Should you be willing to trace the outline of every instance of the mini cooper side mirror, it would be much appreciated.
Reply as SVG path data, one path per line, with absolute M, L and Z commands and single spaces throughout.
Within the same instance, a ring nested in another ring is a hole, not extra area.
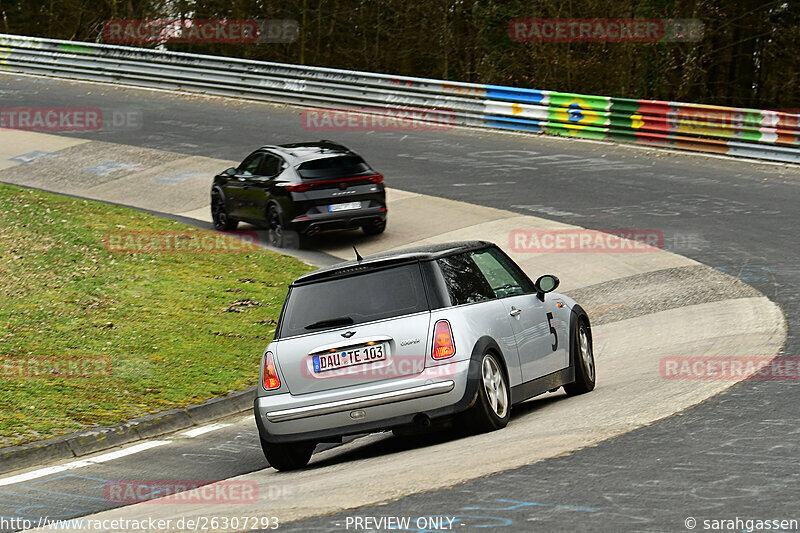
M 556 289 L 560 282 L 556 276 L 547 274 L 539 277 L 536 281 L 534 286 L 538 296 L 541 301 L 544 301 L 544 294 L 552 291 Z

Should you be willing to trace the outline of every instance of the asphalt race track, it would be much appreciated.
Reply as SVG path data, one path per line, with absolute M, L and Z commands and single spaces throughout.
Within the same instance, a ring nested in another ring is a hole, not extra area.
M 141 125 L 71 136 L 222 159 L 239 160 L 256 145 L 325 138 L 340 141 L 361 153 L 398 189 L 532 215 L 595 229 L 648 228 L 663 231 L 666 248 L 741 279 L 779 304 L 787 316 L 788 338 L 784 355 L 797 356 L 796 317 L 800 300 L 800 241 L 797 236 L 800 171 L 796 168 L 561 139 L 458 129 L 436 132 L 310 132 L 302 129 L 297 109 L 23 77 L 3 75 L 2 89 L 5 106 L 75 106 L 142 111 Z M 707 519 L 800 519 L 795 496 L 799 488 L 797 382 L 790 380 L 751 380 L 677 415 L 579 451 L 432 492 L 410 496 L 378 506 L 282 525 L 281 531 L 342 531 L 348 517 L 413 516 L 456 516 L 459 530 L 544 531 L 602 530 L 686 531 L 686 518 Z M 121 469 L 151 468 L 157 478 L 159 462 L 171 466 L 187 457 L 207 456 L 190 464 L 195 479 L 221 479 L 262 469 L 266 464 L 253 437 L 251 419 L 239 417 L 204 435 L 181 438 L 115 465 Z M 79 488 L 97 482 L 68 472 L 24 491 L 31 505 L 52 505 L 52 494 L 59 493 L 60 503 L 77 505 Z M 483 460 L 498 452 L 488 445 L 463 457 L 449 457 L 455 463 Z M 370 444 L 348 451 L 352 461 L 370 455 Z M 107 479 L 125 479 L 125 471 L 115 471 Z

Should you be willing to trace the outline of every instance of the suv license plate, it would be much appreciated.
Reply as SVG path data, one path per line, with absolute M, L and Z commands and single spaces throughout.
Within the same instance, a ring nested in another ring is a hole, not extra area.
M 386 358 L 386 352 L 385 345 L 381 344 L 374 344 L 376 345 L 365 346 L 319 355 L 313 356 L 313 367 L 315 373 L 340 369 L 385 360 Z
M 361 207 L 361 202 L 351 202 L 347 203 L 334 204 L 329 205 L 329 212 L 334 212 L 358 209 Z

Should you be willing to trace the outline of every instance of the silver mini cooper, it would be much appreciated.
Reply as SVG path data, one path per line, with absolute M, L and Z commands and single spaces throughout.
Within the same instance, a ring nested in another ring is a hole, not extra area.
M 554 275 L 543 275 L 534 282 L 496 245 L 481 240 L 392 251 L 336 265 L 300 277 L 291 284 L 277 327 L 275 338 L 265 349 L 254 410 L 263 450 L 270 465 L 280 471 L 305 467 L 319 442 L 340 442 L 343 436 L 389 430 L 401 431 L 444 417 L 456 417 L 456 423 L 478 432 L 503 428 L 508 423 L 512 405 L 563 386 L 569 396 L 594 390 L 595 368 L 589 319 L 583 309 L 568 297 L 552 292 L 560 283 Z

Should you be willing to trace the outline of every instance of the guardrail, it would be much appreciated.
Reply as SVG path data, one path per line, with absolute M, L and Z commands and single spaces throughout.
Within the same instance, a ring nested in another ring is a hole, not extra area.
M 395 115 L 403 108 L 434 111 L 428 118 L 439 120 L 445 115 L 449 124 L 505 129 L 601 140 L 608 140 L 785 162 L 800 163 L 800 115 L 773 111 L 674 102 L 607 97 L 351 71 L 120 46 L 0 34 L 0 69 L 13 72 L 210 94 L 289 104 Z

